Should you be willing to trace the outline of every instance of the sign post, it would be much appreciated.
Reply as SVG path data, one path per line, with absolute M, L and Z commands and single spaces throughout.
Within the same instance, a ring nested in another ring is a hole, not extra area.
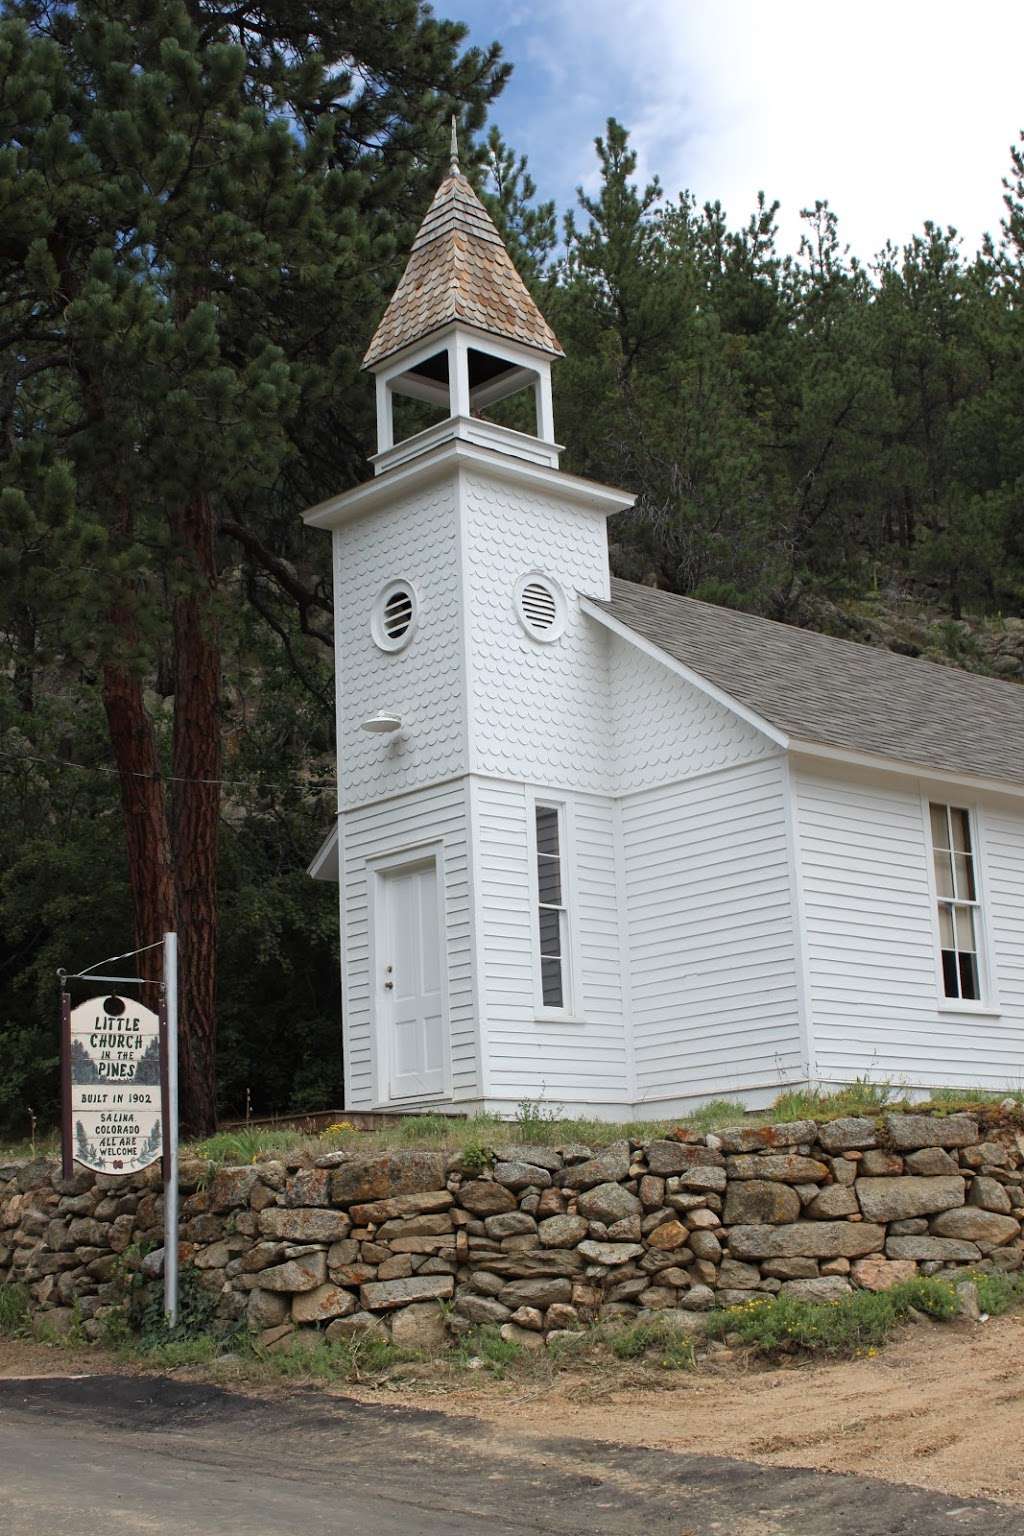
M 70 976 L 59 970 L 61 989 L 62 1164 L 64 1177 L 71 1178 L 75 1162 L 104 1174 L 131 1174 L 161 1161 L 164 1187 L 164 1310 L 170 1326 L 176 1326 L 178 1310 L 178 983 L 177 934 L 167 932 L 162 941 L 164 969 L 158 1013 L 120 994 L 95 996 L 72 1008 L 68 984 L 73 980 L 139 985 L 152 984 L 142 977 L 102 975 L 89 969 Z
M 164 1230 L 165 1234 L 164 1275 L 165 1312 L 170 1327 L 177 1324 L 178 1298 L 178 970 L 176 933 L 166 933 L 164 937 L 164 976 L 167 1049 L 165 1080 L 166 1108 L 165 1112 L 166 1146 L 164 1193 Z

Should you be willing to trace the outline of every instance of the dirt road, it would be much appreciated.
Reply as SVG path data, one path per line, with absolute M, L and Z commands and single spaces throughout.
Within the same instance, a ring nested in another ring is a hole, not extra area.
M 1019 1508 L 814 1470 L 762 1467 L 737 1459 L 573 1438 L 557 1403 L 535 1405 L 530 1433 L 465 1418 L 311 1392 L 259 1399 L 197 1383 L 134 1375 L 0 1380 L 0 1481 L 4 1536 L 78 1536 L 84 1526 L 114 1536 L 273 1536 L 299 1531 L 308 1536 L 358 1529 L 361 1536 L 613 1536 L 920 1536 L 1021 1536 Z M 619 1410 L 615 1439 L 624 1439 L 637 1426 Z
M 908 1330 L 874 1357 L 822 1366 L 804 1364 L 773 1370 L 672 1373 L 672 1386 L 661 1392 L 624 1390 L 614 1376 L 565 1379 L 535 1400 L 528 1390 L 505 1402 L 492 1390 L 466 1390 L 440 1399 L 420 1391 L 405 1401 L 472 1415 L 526 1438 L 536 1435 L 538 1402 L 566 1435 L 599 1440 L 637 1437 L 647 1446 L 679 1453 L 734 1456 L 770 1467 L 799 1467 L 865 1475 L 947 1492 L 1024 1504 L 1024 1314 L 1016 1313 L 982 1324 L 925 1324 Z M 1024 1513 L 1017 1511 L 1018 1529 L 1024 1533 Z

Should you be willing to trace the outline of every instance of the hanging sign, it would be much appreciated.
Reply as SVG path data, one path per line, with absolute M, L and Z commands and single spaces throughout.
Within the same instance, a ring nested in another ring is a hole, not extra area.
M 95 997 L 66 1012 L 65 1023 L 67 1118 L 73 1160 L 97 1172 L 120 1174 L 135 1173 L 161 1159 L 163 1147 L 162 1115 L 161 1020 L 157 1013 L 135 1001 L 118 996 Z

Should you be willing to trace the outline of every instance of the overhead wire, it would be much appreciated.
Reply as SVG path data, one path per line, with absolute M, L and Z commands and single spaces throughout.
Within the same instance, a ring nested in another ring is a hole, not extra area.
M 243 786 L 251 789 L 266 788 L 283 788 L 297 785 L 315 789 L 338 788 L 338 780 L 318 777 L 314 780 L 294 774 L 281 780 L 199 777 L 194 778 L 178 775 L 127 770 L 129 776 L 153 782 L 226 786 Z M 16 762 L 51 764 L 120 778 L 121 772 L 118 768 L 103 764 L 89 765 L 51 754 L 45 755 L 11 752 L 0 749 L 0 757 Z

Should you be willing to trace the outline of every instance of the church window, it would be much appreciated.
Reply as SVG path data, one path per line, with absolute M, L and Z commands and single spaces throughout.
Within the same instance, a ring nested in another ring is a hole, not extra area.
M 371 630 L 374 641 L 381 650 L 394 651 L 402 649 L 411 639 L 415 628 L 418 611 L 417 595 L 412 584 L 406 581 L 391 581 L 379 594 L 375 603 L 371 620 Z
M 536 804 L 535 812 L 536 864 L 540 978 L 540 1000 L 544 1008 L 567 1008 L 568 918 L 563 861 L 563 815 L 558 805 Z
M 968 1001 L 980 1000 L 979 932 L 981 917 L 970 814 L 967 809 L 934 802 L 929 805 L 937 902 L 942 989 L 947 998 Z

